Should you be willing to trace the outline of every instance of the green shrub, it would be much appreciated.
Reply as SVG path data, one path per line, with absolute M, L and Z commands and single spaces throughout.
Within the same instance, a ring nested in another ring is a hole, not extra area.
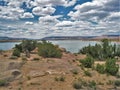
M 119 52 L 120 54 L 120 45 L 115 45 L 117 44 L 112 45 L 110 41 L 107 39 L 103 39 L 102 41 L 101 39 L 101 44 L 95 44 L 95 46 L 92 46 L 90 45 L 82 48 L 78 53 L 87 54 L 91 56 L 96 59 L 103 60 L 107 59 L 108 58 L 114 58 L 116 56 L 120 56 Z
M 8 59 L 18 59 L 18 57 L 16 56 L 12 56 Z
M 4 86 L 8 84 L 7 83 L 6 80 L 0 80 L 0 86 Z
M 116 59 L 108 59 L 106 62 L 105 67 L 106 65 L 106 72 L 111 75 L 116 75 L 119 69 L 119 67 L 116 63 Z
M 87 70 L 84 71 L 85 76 L 87 76 L 91 77 L 92 76 L 90 72 Z
M 61 58 L 62 54 L 61 50 L 57 47 L 52 44 L 53 43 L 47 42 L 44 41 L 44 42 L 38 44 L 38 54 L 41 56 L 47 58 L 45 57 L 50 58 L 52 57 L 53 58 Z
M 20 51 L 16 48 L 14 48 L 14 50 L 12 54 L 14 56 L 20 57 Z
M 115 80 L 114 83 L 115 86 L 120 86 L 120 80 Z
M 27 80 L 31 80 L 31 77 L 29 76 L 27 76 Z
M 76 69 L 74 69 L 70 71 L 72 72 L 72 73 L 76 75 L 78 74 L 78 70 Z
M 108 85 L 113 85 L 114 82 L 112 80 L 107 80 L 109 81 L 105 83 Z
M 32 59 L 35 61 L 39 61 L 41 59 L 36 57 Z
M 104 83 L 102 82 L 98 82 L 98 85 L 104 85 Z
M 56 80 L 54 81 L 59 81 L 59 78 L 57 77 L 53 78 Z
M 93 80 L 89 82 L 89 87 L 94 88 L 95 90 L 96 86 L 96 82 Z
M 116 75 L 116 78 L 120 78 L 120 74 L 118 72 Z
M 73 83 L 73 87 L 76 89 L 81 89 L 82 87 L 81 82 L 79 81 L 77 81 Z
M 59 76 L 61 77 L 55 77 L 55 81 L 60 81 L 64 82 L 65 81 L 65 77 L 63 76 Z
M 37 45 L 37 41 L 33 40 L 23 40 L 21 44 L 22 46 L 22 51 L 24 51 L 28 50 L 29 52 L 35 49 Z
M 4 51 L 0 49 L 0 54 L 4 53 L 2 52 Z
M 65 81 L 65 77 L 63 76 L 62 76 L 58 79 L 63 82 Z
M 16 44 L 15 47 L 17 49 L 21 52 L 23 51 L 22 48 L 22 43 L 20 44 Z
M 19 86 L 18 90 L 22 90 Z
M 88 56 L 87 58 L 80 60 L 80 61 L 84 67 L 89 68 L 91 68 L 92 67 L 94 63 L 94 59 L 92 57 Z
M 22 57 L 23 62 L 24 61 L 27 61 L 27 58 L 26 57 Z
M 105 66 L 103 65 L 97 64 L 96 69 L 98 72 L 102 74 L 105 73 Z
M 30 57 L 30 52 L 36 48 L 37 46 L 37 41 L 33 40 L 23 40 L 22 43 L 18 44 L 16 44 L 14 49 L 17 50 L 17 53 L 18 51 L 21 52 L 25 53 L 27 57 Z M 17 54 L 17 56 L 19 56 L 21 55 Z M 16 54 L 15 55 L 16 57 Z
M 82 78 L 78 78 L 78 80 L 81 84 L 83 86 L 88 86 L 87 82 Z

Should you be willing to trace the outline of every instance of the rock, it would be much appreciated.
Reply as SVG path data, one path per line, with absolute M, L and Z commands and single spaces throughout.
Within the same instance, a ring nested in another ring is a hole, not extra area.
M 22 67 L 23 63 L 21 62 L 17 62 L 13 61 L 15 62 L 11 61 L 13 62 L 9 62 L 7 68 L 7 70 L 18 69 L 20 69 Z
M 12 60 L 8 61 L 2 61 L 1 59 L 0 64 L 0 81 L 1 79 L 7 81 L 8 83 L 15 80 L 16 79 L 20 79 L 22 75 L 20 69 L 21 68 L 23 64 L 22 61 L 12 61 L 14 60 L 10 61 Z
M 11 86 L 7 87 L 10 89 L 13 89 L 13 87 Z
M 56 75 L 61 75 L 59 74 L 65 75 L 65 73 L 63 72 L 61 72 L 53 70 L 49 70 L 45 72 L 47 73 L 45 74 Z
M 21 74 L 20 70 L 16 69 L 15 69 L 11 71 L 12 75 L 16 76 L 15 77 Z
M 17 69 L 12 69 L 14 70 L 9 70 L 2 73 L 0 79 L 2 79 L 9 82 L 14 81 L 12 80 L 18 79 L 22 76 L 21 71 Z
M 65 48 L 61 48 L 59 49 L 63 52 L 66 52 L 66 49 Z
M 41 77 L 46 75 L 46 73 L 42 71 L 32 71 L 27 75 L 34 78 L 37 77 Z

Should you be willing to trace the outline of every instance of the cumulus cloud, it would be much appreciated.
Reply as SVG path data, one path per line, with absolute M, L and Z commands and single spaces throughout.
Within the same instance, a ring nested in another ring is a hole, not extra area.
M 63 21 L 58 23 L 54 26 L 59 27 L 69 27 L 75 24 L 73 23 L 75 22 L 67 21 Z
M 46 15 L 48 16 L 41 17 L 39 18 L 39 22 L 46 22 L 50 23 L 54 22 L 58 22 L 57 18 L 60 18 L 61 16 L 62 15 L 54 16 Z
M 26 12 L 20 17 L 23 18 L 32 18 L 35 17 L 31 14 L 33 13 L 27 12 Z
M 87 2 L 80 5 L 76 5 L 74 8 L 74 11 L 70 11 L 68 14 L 68 16 L 70 16 L 72 20 L 76 20 L 74 21 L 79 20 L 77 21 L 82 20 L 84 22 L 86 21 L 91 22 L 92 26 L 90 24 L 89 29 L 93 29 L 91 30 L 95 32 L 93 33 L 100 34 L 106 34 L 110 31 L 108 30 L 117 32 L 118 29 L 120 24 L 118 22 L 120 21 L 119 17 L 120 19 L 119 6 L 119 0 L 94 0 L 91 2 Z M 92 27 L 93 26 L 95 27 Z
M 46 7 L 37 7 L 33 8 L 32 12 L 34 12 L 32 13 L 39 16 L 42 15 L 49 15 L 55 12 L 55 8 L 54 8 L 50 6 Z
M 77 10 L 74 12 L 72 11 L 67 15 L 70 16 L 74 19 L 83 19 L 84 18 L 89 19 L 93 17 L 97 17 L 99 20 L 102 19 L 106 18 L 111 13 L 117 12 L 119 9 L 119 1 L 117 0 L 108 0 L 110 1 L 106 0 L 102 1 L 104 0 L 95 0 L 91 2 L 87 2 L 81 5 L 74 6 L 76 7 L 73 9 Z
M 26 23 L 25 21 L 25 25 L 33 25 L 33 22 L 31 22 L 27 21 Z
M 1 5 L 0 8 L 0 18 L 7 19 L 19 19 L 19 18 L 24 11 L 24 10 L 18 7 L 16 8 L 12 8 L 8 6 L 9 7 L 6 6 L 2 7 Z
M 113 21 L 114 23 L 114 21 L 119 23 L 120 21 L 120 12 L 114 12 L 116 13 L 112 13 L 105 19 L 108 21 Z
M 35 0 L 30 2 L 31 6 L 63 6 L 67 7 L 71 6 L 75 4 L 77 0 Z
M 35 38 L 39 38 L 47 36 L 58 35 L 67 35 L 71 36 L 76 35 L 80 36 L 81 35 L 99 35 L 115 33 L 117 34 L 120 33 L 119 29 L 120 27 L 120 22 L 119 24 L 120 18 L 119 0 L 92 0 L 91 2 L 87 2 L 82 4 L 75 3 L 80 0 L 3 0 L 7 2 L 8 2 L 6 6 L 0 6 L 0 19 L 2 19 L 0 22 L 0 27 L 1 33 L 0 31 L 0 36 L 9 36 Z M 55 8 L 58 6 L 67 7 L 66 9 L 70 7 L 71 11 L 66 15 L 70 17 L 66 17 L 64 14 L 64 10 L 63 9 L 63 13 L 59 13 L 64 15 L 60 15 L 55 13 L 58 8 Z M 7 23 L 2 23 L 5 22 L 4 19 L 13 19 L 11 20 L 14 21 L 9 23 L 9 20 L 8 21 Z M 29 21 L 29 18 L 33 18 L 34 19 L 38 21 L 36 22 L 32 21 L 34 22 Z M 21 21 L 20 17 L 21 18 L 23 19 L 28 18 L 27 21 Z M 23 4 L 24 3 L 26 7 L 22 8 L 21 7 Z M 69 6 L 72 6 L 75 5 L 73 9 Z M 67 19 L 62 19 L 65 18 Z M 30 9 L 30 13 L 29 11 Z

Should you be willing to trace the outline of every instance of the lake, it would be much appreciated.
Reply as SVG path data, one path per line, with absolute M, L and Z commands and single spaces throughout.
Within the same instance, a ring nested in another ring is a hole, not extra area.
M 56 44 L 60 46 L 61 47 L 66 48 L 66 50 L 72 52 L 72 53 L 76 53 L 82 48 L 89 45 L 90 44 L 91 45 L 95 45 L 97 43 L 101 43 L 97 41 L 89 41 L 75 40 L 58 40 L 56 41 L 49 41 L 52 42 L 54 44 Z M 0 50 L 7 50 L 11 49 L 16 45 L 14 44 L 18 44 L 21 42 L 0 42 Z M 118 42 L 112 42 L 118 44 L 120 43 Z

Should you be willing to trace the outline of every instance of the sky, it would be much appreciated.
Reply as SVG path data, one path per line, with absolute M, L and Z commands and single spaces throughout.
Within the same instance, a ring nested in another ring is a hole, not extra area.
M 0 36 L 4 36 L 20 38 L 32 38 L 37 39 L 49 36 L 92 36 L 109 35 L 113 34 L 114 35 L 120 35 L 120 0 L 0 0 Z

